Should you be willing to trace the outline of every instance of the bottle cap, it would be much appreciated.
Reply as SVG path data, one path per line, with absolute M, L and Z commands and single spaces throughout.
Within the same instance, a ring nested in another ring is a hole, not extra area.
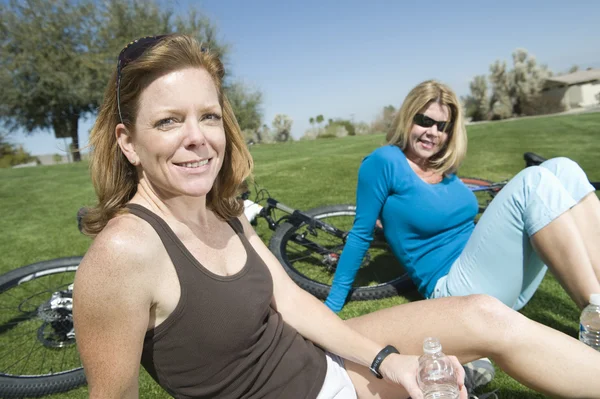
M 590 304 L 597 306 L 600 306 L 600 293 L 596 294 L 592 294 L 590 297 Z
M 424 353 L 430 354 L 434 354 L 440 352 L 442 349 L 441 343 L 440 343 L 439 339 L 432 337 L 426 337 L 423 343 L 423 349 Z

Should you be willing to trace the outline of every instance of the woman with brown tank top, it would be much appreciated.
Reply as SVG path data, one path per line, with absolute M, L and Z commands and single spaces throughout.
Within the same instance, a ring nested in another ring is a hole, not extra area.
M 570 337 L 532 321 L 487 296 L 458 297 L 421 301 L 386 309 L 344 322 L 316 299 L 294 284 L 242 215 L 242 204 L 236 200 L 238 189 L 251 172 L 252 162 L 227 98 L 222 91 L 223 67 L 217 56 L 186 35 L 172 35 L 137 39 L 122 51 L 89 140 L 93 148 L 91 172 L 99 203 L 84 216 L 84 231 L 95 239 L 76 273 L 74 311 L 77 340 L 92 398 L 137 398 L 140 362 L 165 390 L 177 398 L 407 398 L 423 398 L 416 384 L 417 356 L 424 336 L 438 336 L 455 364 L 462 399 L 467 397 L 460 363 L 488 356 L 522 383 L 547 394 L 568 397 L 600 397 L 600 354 Z

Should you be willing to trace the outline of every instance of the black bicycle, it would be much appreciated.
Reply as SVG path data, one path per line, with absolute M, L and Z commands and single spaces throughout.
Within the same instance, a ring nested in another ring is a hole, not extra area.
M 298 285 L 318 298 L 325 299 L 329 293 L 333 277 L 348 234 L 352 227 L 356 213 L 356 205 L 348 204 L 329 205 L 304 211 L 291 208 L 271 197 L 265 189 L 259 189 L 254 202 L 245 198 L 247 208 L 260 203 L 265 204 L 258 213 L 246 215 L 252 223 L 256 224 L 259 218 L 266 220 L 268 227 L 274 232 L 270 239 L 268 246 L 290 276 Z M 381 229 L 376 228 L 369 248 L 363 259 L 348 300 L 368 300 L 389 297 L 413 289 L 414 285 L 403 267 L 393 254 L 384 237 Z M 283 216 L 278 217 L 277 211 L 283 212 Z

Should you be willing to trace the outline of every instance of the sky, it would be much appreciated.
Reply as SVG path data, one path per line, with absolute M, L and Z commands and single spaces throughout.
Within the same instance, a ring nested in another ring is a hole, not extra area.
M 231 45 L 226 65 L 231 78 L 263 92 L 263 121 L 269 125 L 277 113 L 287 114 L 293 119 L 292 134 L 297 139 L 310 127 L 309 118 L 322 113 L 326 119 L 342 118 L 371 123 L 386 104 L 398 107 L 411 88 L 426 79 L 437 79 L 449 85 L 461 96 L 469 94 L 469 82 L 477 75 L 489 73 L 489 67 L 497 58 L 511 63 L 511 53 L 518 48 L 525 48 L 555 73 L 565 72 L 572 66 L 600 68 L 600 1 L 512 1 L 402 1 L 382 0 L 364 1 L 305 0 L 301 1 L 231 0 L 200 1 L 188 0 L 163 1 L 180 15 L 195 7 L 200 10 L 217 25 L 220 41 Z M 23 144 L 26 150 L 35 155 L 56 153 L 65 150 L 65 141 L 55 139 L 52 132 L 42 132 L 32 135 L 14 134 L 12 142 Z M 80 120 L 79 133 L 80 145 L 85 146 L 94 119 Z

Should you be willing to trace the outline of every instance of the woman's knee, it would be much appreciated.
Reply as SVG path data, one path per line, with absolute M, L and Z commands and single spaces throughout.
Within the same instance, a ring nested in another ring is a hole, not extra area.
M 574 200 L 578 202 L 589 193 L 594 191 L 594 187 L 589 182 L 587 175 L 579 165 L 579 164 L 568 158 L 560 157 L 548 160 L 541 164 L 540 167 L 549 170 L 556 178 Z
M 544 162 L 539 166 L 551 171 L 552 173 L 560 179 L 565 179 L 569 180 L 575 178 L 585 177 L 585 173 L 582 169 L 577 162 L 565 157 L 555 157 Z
M 539 186 L 550 187 L 562 185 L 558 177 L 549 169 L 541 166 L 532 166 L 521 170 L 513 179 L 523 187 L 524 192 L 528 192 L 530 188 L 534 190 Z M 517 190 L 516 193 L 521 193 L 521 190 Z
M 486 318 L 490 317 L 493 318 L 504 313 L 511 309 L 498 299 L 490 295 L 484 294 L 475 294 L 464 297 L 467 301 L 467 305 L 475 314 L 480 315 Z
M 473 336 L 482 339 L 501 344 L 502 340 L 509 339 L 506 332 L 510 331 L 520 315 L 495 297 L 483 294 L 476 294 L 465 297 L 466 303 L 465 309 L 469 309 L 465 313 L 465 322 L 471 327 Z

